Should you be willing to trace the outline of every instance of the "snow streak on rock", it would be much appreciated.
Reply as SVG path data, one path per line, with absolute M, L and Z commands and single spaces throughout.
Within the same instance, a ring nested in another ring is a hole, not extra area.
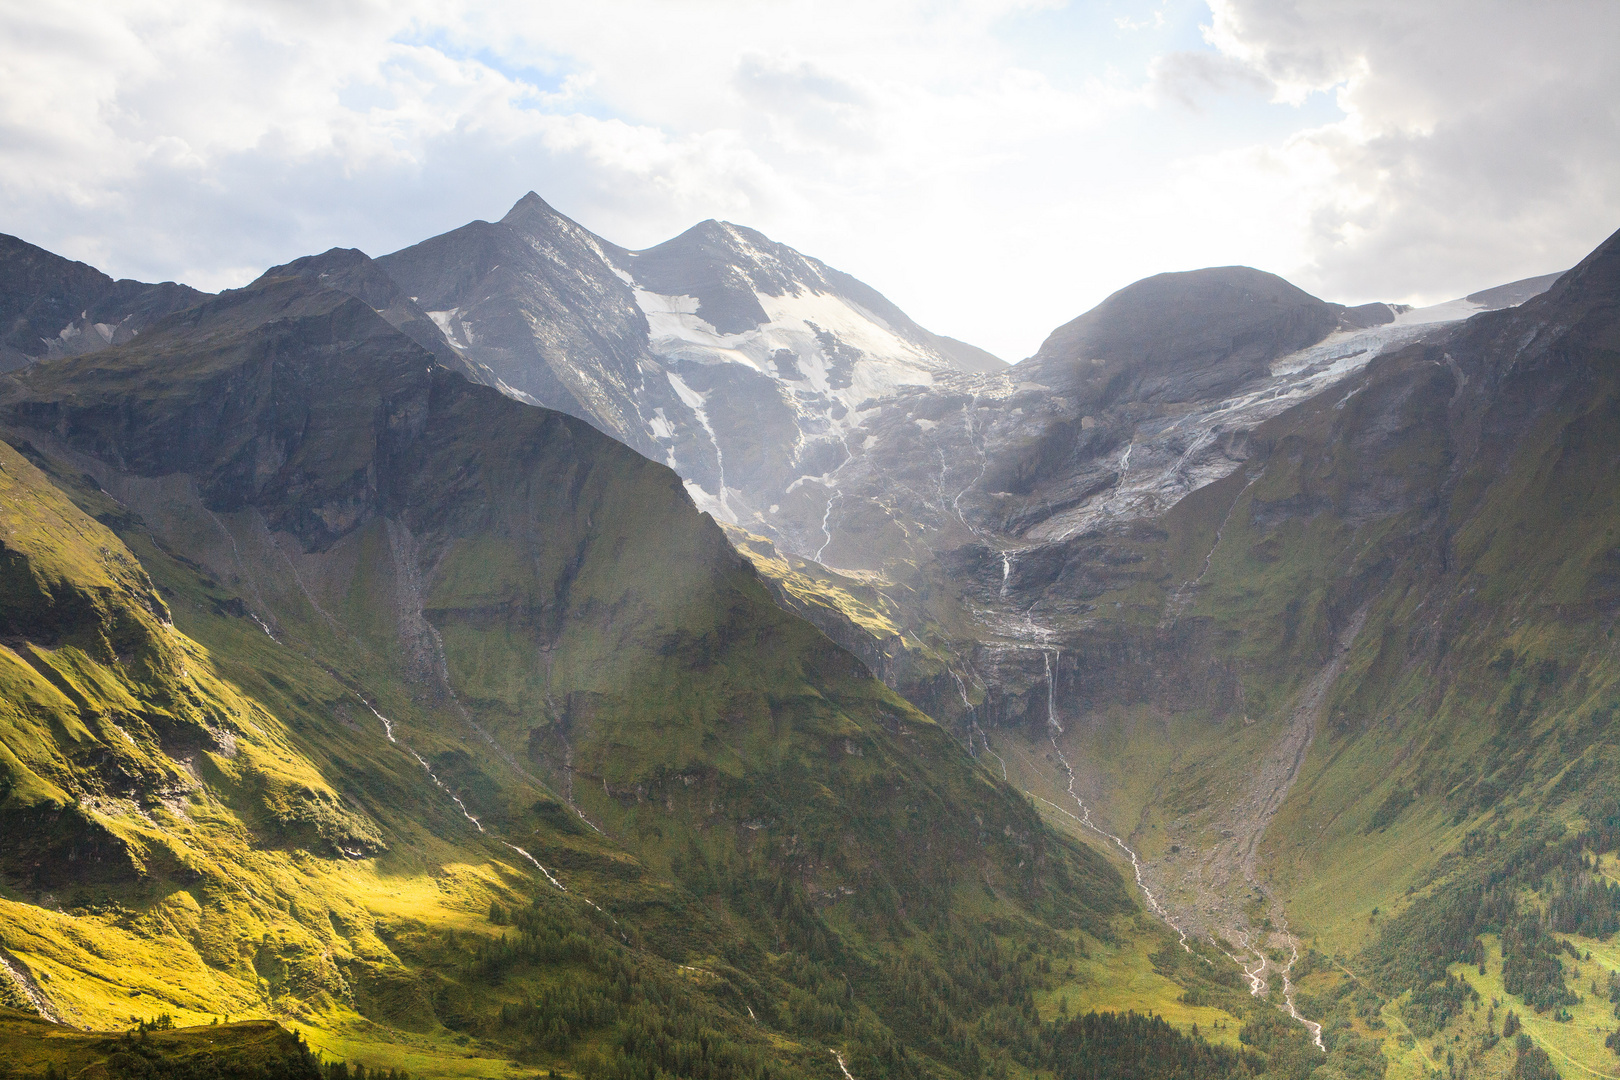
M 1101 525 L 1164 513 L 1189 492 L 1225 477 L 1242 464 L 1224 451 L 1219 436 L 1252 428 L 1333 385 L 1353 377 L 1378 356 L 1411 343 L 1442 324 L 1467 318 L 1484 308 L 1463 300 L 1402 313 L 1393 323 L 1356 330 L 1335 332 L 1315 345 L 1272 362 L 1268 376 L 1223 399 L 1200 404 L 1183 412 L 1138 421 L 1116 466 L 1120 476 L 1112 488 L 1030 529 L 1028 539 L 1063 540 Z
M 714 450 L 716 457 L 718 494 L 713 497 L 695 481 L 688 479 L 685 485 L 701 509 L 732 524 L 738 524 L 737 517 L 728 502 L 724 468 L 724 457 L 719 439 L 710 421 L 706 408 L 707 396 L 694 390 L 679 376 L 673 372 L 665 372 L 668 381 L 682 403 L 692 411 Z

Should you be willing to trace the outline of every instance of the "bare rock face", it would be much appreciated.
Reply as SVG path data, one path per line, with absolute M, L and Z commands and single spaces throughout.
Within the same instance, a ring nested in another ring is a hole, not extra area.
M 150 284 L 127 279 L 115 280 L 85 263 L 71 261 L 9 235 L 0 234 L 0 371 L 19 369 L 40 359 L 82 354 L 131 340 L 138 332 L 165 316 L 198 303 L 208 294 L 173 282 Z
M 582 228 L 530 193 L 498 222 L 476 222 L 378 260 L 378 264 L 437 326 L 450 346 L 512 395 L 577 416 L 681 474 L 695 503 L 717 517 L 814 553 L 828 488 L 821 480 L 854 454 L 867 402 L 955 374 L 1006 367 L 988 352 L 927 332 L 874 289 L 751 229 L 712 219 L 645 251 L 629 251 Z
M 419 309 L 478 378 L 523 399 L 569 412 L 678 471 L 697 506 L 801 558 L 886 577 L 914 624 L 972 626 L 962 659 L 1000 686 L 998 705 L 979 709 L 981 721 L 1008 720 L 1045 696 L 1044 649 L 1065 645 L 1058 672 L 1084 669 L 1097 696 L 1138 692 L 1164 652 L 1153 631 L 1122 631 L 1107 662 L 1081 650 L 1072 630 L 1098 615 L 1103 598 L 1147 573 L 1134 547 L 1154 544 L 1155 521 L 1185 496 L 1239 472 L 1254 452 L 1250 435 L 1268 419 L 1357 375 L 1371 361 L 1483 309 L 1518 302 L 1544 282 L 1417 312 L 1380 302 L 1351 308 L 1317 298 L 1270 273 L 1234 266 L 1160 275 L 1132 284 L 1052 333 L 1037 355 L 1012 368 L 922 328 L 869 286 L 754 230 L 725 222 L 705 221 L 663 244 L 633 252 L 595 235 L 530 194 L 497 223 L 477 222 L 378 260 L 403 297 L 373 297 L 358 285 L 342 286 L 378 309 Z M 847 640 L 896 686 L 945 717 L 962 706 L 962 688 L 950 673 Z M 1190 639 L 1154 695 L 1236 708 L 1232 683 Z M 835 612 L 822 627 L 836 636 L 849 629 Z
M 1340 307 L 1315 298 L 1275 275 L 1239 265 L 1151 276 L 1116 292 L 1093 309 L 1053 331 L 1033 358 L 1021 366 L 1032 380 L 1078 392 L 1102 406 L 1122 397 L 1169 402 L 1195 400 L 1224 392 L 1265 371 L 1272 360 L 1313 345 L 1338 328 Z
M 1120 525 L 1161 513 L 1183 495 L 1233 472 L 1246 459 L 1248 433 L 1266 418 L 1351 375 L 1378 354 L 1427 333 L 1434 318 L 1381 303 L 1350 308 L 1316 298 L 1272 274 L 1241 266 L 1159 275 L 1130 285 L 1053 333 L 1035 356 L 1015 366 L 922 328 L 873 288 L 752 229 L 716 220 L 701 223 L 663 244 L 633 252 L 595 235 L 530 193 L 498 222 L 476 222 L 377 260 L 402 296 L 379 299 L 373 309 L 420 311 L 475 377 L 526 401 L 565 411 L 677 470 L 698 507 L 802 557 L 857 571 L 926 567 L 966 544 L 979 551 L 997 599 L 1043 562 L 1034 548 L 1107 524 Z M 1455 320 L 1491 304 L 1459 301 L 1443 318 Z

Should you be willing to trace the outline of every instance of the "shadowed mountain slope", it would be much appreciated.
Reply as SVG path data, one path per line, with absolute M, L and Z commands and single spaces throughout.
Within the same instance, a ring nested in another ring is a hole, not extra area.
M 21 367 L 41 358 L 80 354 L 127 340 L 161 317 L 199 302 L 207 294 L 177 283 L 149 284 L 126 279 L 116 281 L 84 263 L 70 261 L 11 236 L 0 234 L 0 371 Z
M 1137 926 L 1119 875 L 1092 850 L 1056 835 L 1020 795 L 976 766 L 940 727 L 868 676 L 852 656 L 775 604 L 756 574 L 692 506 L 678 477 L 568 416 L 522 404 L 451 372 L 386 318 L 391 296 L 367 293 L 365 263 L 331 252 L 175 315 L 125 346 L 35 366 L 4 384 L 5 656 L 13 666 L 0 815 L 31 842 L 0 859 L 0 947 L 19 993 L 56 1017 L 102 1026 L 128 1014 L 129 983 L 191 1022 L 222 1012 L 298 1018 L 332 1052 L 445 1076 L 469 1037 L 481 1062 L 515 1056 L 528 1070 L 659 1068 L 678 1076 L 839 1075 L 833 1049 L 864 1076 L 966 1075 L 1041 1067 L 1043 1020 L 1035 1004 L 1056 959 L 1167 943 L 1160 930 Z
M 1103 408 L 1111 395 L 1127 395 L 1135 399 L 1175 401 L 1194 400 L 1224 393 L 1246 380 L 1265 373 L 1271 361 L 1315 344 L 1338 326 L 1339 306 L 1320 301 L 1275 275 L 1236 265 L 1145 278 L 1115 293 L 1088 312 L 1053 331 L 1034 356 L 1019 365 L 1022 377 L 1056 387 L 1074 388 Z M 1101 383 L 1089 393 L 1079 387 Z
M 1530 280 L 1422 311 L 1329 305 L 1255 270 L 1223 268 L 1138 282 L 1062 330 L 1040 362 L 978 376 L 917 361 L 932 345 L 836 273 L 748 230 L 713 221 L 644 254 L 612 249 L 531 197 L 507 215 L 389 257 L 399 275 L 345 250 L 297 261 L 98 353 L 37 365 L 4 385 L 7 655 L 14 656 L 1 815 L 29 843 L 4 852 L 0 911 L 10 998 L 87 1020 L 120 1016 L 117 970 L 151 970 L 141 989 L 201 1020 L 208 1002 L 306 1021 L 334 1047 L 359 1039 L 445 1065 L 462 1038 L 488 1063 L 613 1075 L 994 1076 L 1122 1066 L 1117 1047 L 1152 1043 L 1191 1069 L 1309 1076 L 1427 1075 L 1455 1034 L 1479 1076 L 1510 1075 L 1555 1052 L 1601 1073 L 1608 1006 L 1549 949 L 1601 966 L 1620 908 L 1603 875 L 1618 873 L 1611 618 L 1615 241 L 1541 294 Z M 510 357 L 547 369 L 590 423 L 494 394 Z M 1141 1018 L 1060 1019 L 1076 1003 L 1153 1009 L 1266 1055 L 1227 1058 Z M 1120 879 L 1092 850 L 1059 839 L 1039 815 L 1117 856 L 1151 912 L 1188 936 L 1186 949 L 1133 911 Z M 1471 994 L 1523 1007 L 1528 1050 L 1501 1042 Z M 600 435 L 616 408 L 644 450 L 676 473 Z M 954 736 L 865 675 L 868 668 L 953 725 Z M 692 501 L 731 522 L 744 562 Z M 845 651 L 770 601 L 821 624 Z

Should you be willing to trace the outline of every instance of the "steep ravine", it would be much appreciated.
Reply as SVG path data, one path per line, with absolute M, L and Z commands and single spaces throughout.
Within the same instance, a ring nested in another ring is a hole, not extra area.
M 1266 831 L 1298 777 L 1312 743 L 1329 689 L 1341 674 L 1349 651 L 1367 616 L 1363 608 L 1340 633 L 1332 656 L 1301 690 L 1282 730 L 1256 753 L 1249 769 L 1228 792 L 1170 824 L 1160 841 L 1171 854 L 1155 859 L 1140 856 L 1134 830 L 1115 831 L 1098 819 L 1080 786 L 1081 751 L 1059 718 L 1065 709 L 1053 680 L 1047 684 L 1048 712 L 1044 741 L 1025 733 L 1013 735 L 1009 752 L 1018 765 L 1017 781 L 1055 790 L 1056 798 L 1025 788 L 1053 817 L 1128 864 L 1145 908 L 1175 930 L 1183 949 L 1191 953 L 1189 939 L 1211 942 L 1243 970 L 1253 997 L 1267 998 L 1273 980 L 1280 980 L 1282 1004 L 1290 1016 L 1308 1029 L 1317 1048 L 1322 1049 L 1321 1025 L 1298 1012 L 1291 975 L 1301 944 L 1289 928 L 1284 906 L 1263 878 L 1257 854 Z M 1273 958 L 1273 951 L 1287 954 L 1283 963 Z M 977 736 L 987 750 L 988 739 L 981 730 Z

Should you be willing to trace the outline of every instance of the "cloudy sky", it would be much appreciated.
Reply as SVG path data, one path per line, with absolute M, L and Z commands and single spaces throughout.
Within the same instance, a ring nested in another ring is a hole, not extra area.
M 0 0 L 0 229 L 122 276 L 182 280 L 209 290 L 246 283 L 267 265 L 339 244 L 379 255 L 476 218 L 496 218 L 530 188 L 592 230 L 628 247 L 650 246 L 709 216 L 747 224 L 868 281 L 925 325 L 1019 359 L 1050 330 L 1131 280 L 1159 271 L 1240 262 L 1275 271 L 1328 299 L 1436 301 L 1504 281 L 1567 267 L 1620 225 L 1620 3 L 1430 0 L 628 0 L 484 2 L 461 0 Z

